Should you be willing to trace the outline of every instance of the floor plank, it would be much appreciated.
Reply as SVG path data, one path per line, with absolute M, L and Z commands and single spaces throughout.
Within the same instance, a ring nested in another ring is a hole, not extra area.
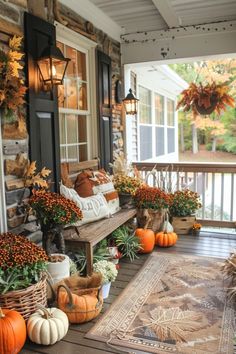
M 77 325 L 71 325 L 67 336 L 61 341 L 52 346 L 47 346 L 45 347 L 33 344 L 28 341 L 21 353 L 26 354 L 42 353 L 53 354 L 108 354 L 119 353 L 105 344 L 97 341 L 86 339 L 84 338 L 84 334 L 91 329 L 96 322 L 109 307 L 142 267 L 149 255 L 144 254 L 140 256 L 131 263 L 129 259 L 122 259 L 120 262 L 120 269 L 116 281 L 112 285 L 109 298 L 105 302 L 101 313 L 98 318 L 88 323 Z M 164 248 L 156 247 L 155 251 L 162 253 L 197 255 L 211 257 L 227 258 L 232 250 L 236 248 L 236 238 L 231 237 L 231 235 L 226 235 L 220 238 L 218 234 L 215 238 L 212 234 L 202 233 L 199 237 L 188 235 L 179 236 L 179 240 L 175 246 L 170 248 Z

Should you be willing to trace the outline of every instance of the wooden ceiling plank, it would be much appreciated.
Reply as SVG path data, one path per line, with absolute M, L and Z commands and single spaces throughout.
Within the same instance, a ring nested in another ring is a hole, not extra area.
M 164 0 L 152 0 L 152 1 L 163 18 L 167 24 L 169 28 L 178 27 L 181 25 L 181 20 L 176 14 L 170 4 L 168 0 L 162 1 Z

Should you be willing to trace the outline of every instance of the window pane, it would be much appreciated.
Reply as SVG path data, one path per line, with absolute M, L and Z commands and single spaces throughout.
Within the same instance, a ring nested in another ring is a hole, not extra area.
M 65 115 L 63 114 L 59 114 L 59 121 L 60 137 L 60 144 L 66 144 L 66 136 L 65 119 Z
M 79 116 L 78 118 L 79 134 L 79 142 L 87 142 L 87 128 L 86 121 L 87 123 L 86 116 Z
M 66 147 L 61 147 L 60 150 L 60 155 L 61 161 L 67 161 L 66 152 Z
M 74 115 L 66 115 L 67 134 L 67 144 L 79 143 L 78 142 L 78 117 Z
M 156 127 L 156 156 L 159 156 L 164 155 L 164 127 Z
M 69 146 L 67 147 L 68 155 L 68 161 L 72 162 L 75 161 L 75 162 L 80 160 L 78 160 L 79 156 L 78 158 L 77 146 Z
M 140 161 L 148 159 L 152 157 L 152 127 L 144 126 L 140 126 L 140 140 L 139 138 L 140 146 Z
M 80 145 L 79 148 L 79 161 L 86 161 L 88 159 L 87 150 L 87 144 L 83 145 Z
M 86 110 L 88 109 L 87 100 L 87 84 L 83 83 L 79 82 L 81 83 L 78 83 L 78 91 L 79 109 L 82 110 Z
M 66 103 L 67 108 L 76 109 L 78 109 L 77 89 L 77 80 L 75 79 L 71 79 L 67 78 L 64 80 L 66 83 Z
M 167 99 L 167 125 L 170 126 L 174 126 L 174 120 L 175 112 L 174 101 L 169 99 Z
M 87 81 L 86 72 L 86 57 L 85 53 L 84 53 L 77 51 L 78 71 L 78 77 L 80 80 Z
M 158 94 L 155 94 L 155 124 L 160 125 L 164 125 L 164 97 Z
M 140 98 L 139 105 L 139 115 L 140 123 L 149 124 L 151 124 L 152 120 L 151 119 L 151 91 L 147 89 L 140 86 L 139 87 L 139 100 Z
M 173 128 L 167 128 L 168 145 L 168 153 L 172 153 L 175 152 L 175 129 Z
M 77 53 L 76 49 L 72 48 L 68 46 L 66 46 L 66 57 L 67 57 L 71 59 L 68 64 L 67 70 L 66 71 L 66 75 L 67 77 L 76 78 L 77 76 Z
M 59 107 L 65 107 L 65 91 L 64 87 L 65 83 L 66 80 L 64 78 L 64 85 L 58 85 L 58 101 Z

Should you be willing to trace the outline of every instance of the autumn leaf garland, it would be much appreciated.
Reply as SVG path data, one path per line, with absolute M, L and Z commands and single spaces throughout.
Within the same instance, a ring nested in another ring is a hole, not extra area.
M 15 36 L 9 40 L 9 48 L 8 53 L 0 49 L 0 107 L 4 112 L 5 116 L 10 116 L 13 111 L 18 111 L 19 107 L 24 104 L 24 97 L 26 90 L 26 88 L 23 83 L 23 80 L 20 76 L 20 71 L 23 67 L 20 63 L 24 54 L 20 52 L 22 37 Z

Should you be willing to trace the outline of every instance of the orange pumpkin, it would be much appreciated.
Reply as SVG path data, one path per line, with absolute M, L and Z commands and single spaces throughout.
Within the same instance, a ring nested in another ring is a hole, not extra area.
M 155 237 L 155 244 L 161 247 L 169 247 L 175 245 L 177 241 L 178 237 L 176 233 L 172 232 L 160 231 L 162 232 L 157 233 Z
M 5 309 L 0 309 L 0 353 L 3 354 L 10 354 L 8 353 L 14 354 L 19 353 L 23 346 L 26 340 L 26 325 L 24 319 L 19 312 L 13 310 Z
M 102 308 L 103 303 L 103 299 L 98 290 L 99 289 L 82 289 L 77 291 L 77 293 L 72 293 L 68 287 L 64 285 L 59 285 L 57 293 L 57 298 L 58 306 L 62 311 L 66 313 L 70 323 L 82 323 L 90 321 L 96 317 L 97 317 L 100 312 Z
M 139 253 L 151 253 L 155 245 L 155 236 L 154 232 L 150 229 L 137 228 L 135 232 L 135 235 L 139 238 L 142 249 L 140 249 Z

